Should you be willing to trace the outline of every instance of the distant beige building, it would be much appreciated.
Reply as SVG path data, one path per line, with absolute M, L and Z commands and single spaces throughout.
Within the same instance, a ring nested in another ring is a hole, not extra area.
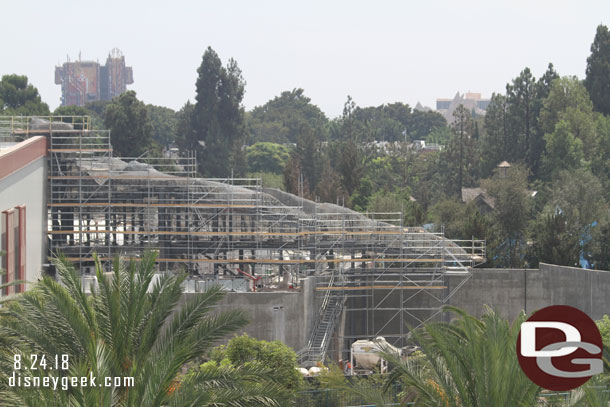
M 477 115 L 484 115 L 491 99 L 482 98 L 480 93 L 474 93 L 468 92 L 464 94 L 457 92 L 453 99 L 446 99 L 440 98 L 436 100 L 436 110 L 444 116 L 449 123 L 453 123 L 453 112 L 460 104 L 470 110 L 474 110 Z

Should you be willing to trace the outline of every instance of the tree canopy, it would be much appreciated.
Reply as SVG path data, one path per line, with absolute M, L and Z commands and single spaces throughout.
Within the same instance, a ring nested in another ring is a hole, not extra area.
M 28 82 L 27 76 L 14 74 L 12 75 L 3 75 L 0 81 L 0 114 L 8 115 L 34 116 L 39 115 L 49 115 L 50 113 L 48 105 L 42 101 L 37 88 Z
M 105 108 L 103 116 L 106 128 L 110 130 L 111 142 L 115 155 L 127 157 L 137 157 L 147 151 L 151 146 L 152 139 L 151 134 L 151 126 L 148 119 L 146 106 L 143 102 L 138 100 L 135 91 L 128 91 L 113 99 Z
M 272 372 L 278 383 L 281 383 L 283 387 L 291 391 L 299 390 L 303 384 L 303 380 L 301 375 L 297 369 L 297 356 L 294 350 L 280 341 L 269 341 L 259 340 L 244 334 L 242 335 L 233 337 L 227 344 L 214 348 L 211 353 L 211 361 L 217 364 L 222 365 L 227 363 L 235 367 L 252 363 L 260 364 Z
M 525 163 L 534 177 L 538 175 L 541 159 L 544 149 L 544 132 L 539 121 L 543 104 L 549 93 L 551 84 L 558 76 L 551 63 L 543 76 L 537 80 L 533 76 L 529 68 L 525 68 L 519 75 L 506 85 L 506 95 L 493 94 L 484 120 L 485 132 L 481 145 L 485 153 L 482 157 L 482 177 L 490 176 L 494 168 L 502 161 Z
M 249 142 L 254 143 L 261 141 L 279 143 L 291 143 L 296 144 L 299 138 L 306 132 L 312 132 L 322 134 L 325 130 L 328 120 L 322 111 L 315 105 L 311 103 L 311 99 L 304 94 L 304 90 L 299 88 L 283 92 L 278 96 L 261 106 L 256 107 L 247 115 Z
M 201 64 L 197 71 L 198 75 L 196 83 L 196 101 L 191 116 L 191 121 L 192 130 L 186 135 L 188 148 L 197 153 L 199 171 L 202 175 L 212 177 L 226 177 L 232 174 L 239 175 L 245 172 L 246 163 L 242 148 L 245 141 L 245 117 L 242 101 L 245 90 L 245 82 L 236 61 L 231 58 L 224 67 L 218 55 L 210 46 L 203 55 Z
M 610 32 L 607 26 L 600 24 L 597 28 L 596 34 L 593 42 L 591 46 L 591 54 L 587 59 L 586 77 L 584 82 L 596 110 L 606 115 L 610 115 Z
M 168 146 L 176 141 L 177 122 L 178 118 L 176 112 L 169 108 L 161 106 L 150 105 L 146 105 L 147 114 L 147 118 L 150 124 L 151 130 L 151 137 L 154 142 L 161 146 Z
M 290 148 L 285 145 L 267 142 L 258 142 L 246 149 L 246 155 L 248 163 L 248 171 L 252 173 L 257 172 L 265 172 L 278 174 L 282 174 L 285 168 L 286 164 L 290 157 Z
M 398 102 L 372 107 L 360 107 L 349 97 L 339 124 L 338 131 L 331 131 L 330 138 L 339 139 L 352 139 L 360 141 L 409 141 L 426 139 L 435 129 L 446 127 L 447 123 L 443 116 L 437 112 L 412 110 L 409 105 Z

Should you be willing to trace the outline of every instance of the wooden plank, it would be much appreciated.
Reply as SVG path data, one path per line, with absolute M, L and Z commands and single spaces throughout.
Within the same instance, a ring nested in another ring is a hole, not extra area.
M 155 235 L 182 235 L 205 236 L 297 236 L 320 235 L 364 235 L 385 234 L 380 232 L 364 231 L 315 231 L 293 232 L 195 232 L 173 231 L 128 231 L 106 230 L 95 230 L 79 230 L 48 231 L 48 235 L 59 234 L 77 234 L 100 233 L 122 234 Z M 66 205 L 57 204 L 58 208 Z M 141 206 L 146 208 L 146 205 Z
M 158 258 L 156 262 L 181 263 L 206 263 L 229 264 L 246 264 L 250 263 L 263 264 L 301 264 L 316 263 L 316 260 L 311 260 L 295 259 L 291 260 L 269 259 L 209 259 L 205 258 L 201 259 L 182 259 Z M 383 262 L 405 262 L 418 263 L 423 261 L 415 259 L 376 259 L 368 258 L 366 259 L 322 259 L 317 261 L 317 263 L 331 263 L 367 262 Z M 69 257 L 68 260 L 73 261 L 93 261 L 92 257 L 81 258 Z M 138 258 L 127 258 L 127 260 L 141 260 Z M 100 258 L 103 260 L 108 260 L 108 258 Z
M 72 152 L 109 152 L 114 151 L 110 148 L 103 148 L 89 149 L 87 148 L 83 149 L 75 148 L 61 149 L 57 148 L 53 148 L 48 150 L 50 152 L 56 152 L 60 153 L 65 152 L 65 153 Z
M 387 290 L 392 290 L 397 289 L 408 290 L 431 289 L 437 290 L 438 289 L 444 289 L 448 287 L 444 286 L 410 286 L 388 285 L 376 285 L 372 286 L 365 286 L 355 287 L 351 286 L 343 287 L 316 287 L 316 291 L 349 291 L 368 290 L 372 289 Z
M 49 203 L 47 207 L 108 207 L 106 206 L 115 207 L 131 207 L 135 208 L 158 207 L 174 207 L 218 208 L 255 208 L 255 205 L 247 204 L 173 204 L 151 203 L 117 203 L 95 202 L 82 203 L 74 202 L 70 202 L 66 203 Z

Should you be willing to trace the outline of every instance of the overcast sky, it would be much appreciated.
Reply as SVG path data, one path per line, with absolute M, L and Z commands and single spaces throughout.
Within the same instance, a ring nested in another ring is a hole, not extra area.
M 284 91 L 299 87 L 330 117 L 338 116 L 349 93 L 360 107 L 398 101 L 414 105 L 419 101 L 433 108 L 436 98 L 454 96 L 457 91 L 481 92 L 487 98 L 494 92 L 502 92 L 506 83 L 528 65 L 538 78 L 552 61 L 560 75 L 584 76 L 586 61 L 597 25 L 610 23 L 610 1 L 515 0 L 371 1 L 195 1 L 129 1 L 17 1 L 1 0 L 0 5 L 0 31 L 1 39 L 0 74 L 16 73 L 27 75 L 53 110 L 59 104 L 60 86 L 54 84 L 54 66 L 65 62 L 66 58 L 104 61 L 113 47 L 123 50 L 128 65 L 133 67 L 135 83 L 130 86 L 144 102 L 178 109 L 195 95 L 196 70 L 207 46 L 211 46 L 225 63 L 230 56 L 237 60 L 247 82 L 244 103 L 248 110 L 263 103 Z

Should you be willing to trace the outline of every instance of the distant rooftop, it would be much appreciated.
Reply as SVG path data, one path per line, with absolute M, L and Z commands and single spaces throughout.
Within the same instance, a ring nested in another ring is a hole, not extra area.
M 481 98 L 481 93 L 467 92 L 463 94 L 457 92 L 453 99 L 443 98 L 438 98 L 436 101 L 436 110 L 444 116 L 448 123 L 453 123 L 453 113 L 456 108 L 461 105 L 481 116 L 485 114 L 487 107 L 490 103 L 490 99 Z

